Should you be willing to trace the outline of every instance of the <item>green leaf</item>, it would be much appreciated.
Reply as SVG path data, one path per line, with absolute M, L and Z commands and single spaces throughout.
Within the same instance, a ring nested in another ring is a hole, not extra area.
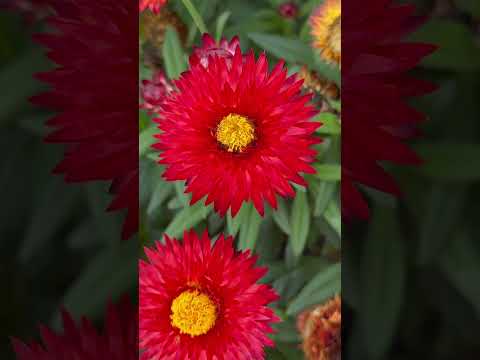
M 465 189 L 461 188 L 452 188 L 448 185 L 434 185 L 427 205 L 428 207 L 423 221 L 421 225 L 418 255 L 418 262 L 421 266 L 432 262 L 439 254 L 452 238 L 452 233 L 454 226 L 461 218 L 461 211 L 466 199 Z
M 189 230 L 200 223 L 202 221 L 206 219 L 211 210 L 211 206 L 206 207 L 202 202 L 198 202 L 192 206 L 188 206 L 184 208 L 178 212 L 170 223 L 165 230 L 165 233 L 171 237 L 179 237 L 183 235 L 184 231 Z
M 477 316 L 480 316 L 480 289 L 479 285 L 480 263 L 480 253 L 472 241 L 477 241 L 470 238 L 464 233 L 460 233 L 457 237 L 450 242 L 450 247 L 444 252 L 439 264 L 446 276 L 453 285 L 473 306 L 477 313 Z
M 147 215 L 152 216 L 156 211 L 164 202 L 172 192 L 172 188 L 171 184 L 160 180 L 159 181 L 151 197 L 147 210 Z
M 418 171 L 424 175 L 432 178 L 436 180 L 447 181 L 461 181 L 465 182 L 478 181 L 480 178 L 480 144 L 456 143 L 425 143 L 419 144 L 414 147 L 420 155 L 424 162 L 423 166 L 419 167 Z
M 151 126 L 146 129 L 140 133 L 139 138 L 139 156 L 143 156 L 145 154 L 150 150 L 151 150 L 151 146 L 157 141 L 154 137 L 155 134 L 159 133 L 160 129 L 159 131 L 156 126 Z M 155 154 L 158 159 L 158 153 L 155 153 Z
M 75 208 L 74 205 L 78 197 L 78 189 L 66 185 L 61 178 L 53 178 L 42 191 L 39 201 L 33 205 L 33 213 L 29 224 L 27 224 L 26 234 L 22 244 L 19 256 L 22 263 L 28 263 L 35 254 L 40 254 L 48 242 L 54 239 L 54 236 L 70 217 Z
M 221 14 L 220 14 L 217 20 L 215 38 L 218 43 L 221 40 L 224 29 L 227 22 L 231 14 L 231 12 L 229 11 L 225 11 Z
M 248 33 L 249 38 L 266 51 L 269 52 L 278 58 L 284 59 L 286 61 L 293 64 L 298 63 L 306 64 L 313 68 L 315 62 L 311 48 L 306 44 L 298 40 L 275 35 L 260 33 Z
M 178 35 L 176 31 L 172 26 L 168 26 L 165 33 L 165 37 L 163 46 L 162 51 L 165 67 L 166 72 L 169 79 L 178 79 L 182 72 L 187 71 L 187 65 L 184 51 L 183 50 Z
M 239 250 L 245 250 L 249 249 L 253 251 L 255 248 L 256 243 L 258 239 L 262 217 L 258 213 L 254 206 L 250 203 L 244 207 L 246 207 L 245 221 L 241 224 L 240 231 L 240 236 L 238 246 Z
M 372 220 L 371 231 L 364 245 L 363 258 L 361 266 L 361 303 L 359 314 L 367 348 L 371 359 L 383 359 L 393 340 L 404 296 L 406 276 L 406 250 L 403 241 L 398 235 L 400 231 L 392 209 L 382 208 L 374 212 Z
M 340 238 L 342 233 L 341 216 L 339 206 L 336 200 L 332 199 L 326 209 L 323 215 L 327 223 L 333 228 Z
M 318 134 L 331 135 L 341 135 L 341 125 L 337 115 L 328 112 L 324 112 L 315 117 L 314 120 L 322 123 L 321 127 L 317 129 Z
M 77 316 L 85 316 L 93 318 L 104 313 L 105 307 L 109 300 L 114 301 L 123 295 L 124 293 L 138 284 L 138 273 L 137 269 L 138 255 L 138 242 L 133 240 L 116 243 L 115 246 L 110 246 L 99 252 L 88 264 L 84 271 L 75 281 L 71 287 L 67 292 L 62 302 L 66 309 Z M 60 317 L 58 313 L 54 319 L 54 323 L 58 325 L 60 321 Z
M 312 279 L 292 302 L 288 307 L 287 312 L 288 315 L 295 315 L 311 306 L 322 303 L 340 293 L 341 289 L 341 263 L 336 263 L 328 267 Z
M 240 229 L 241 224 L 245 221 L 249 213 L 249 211 L 248 204 L 244 203 L 241 207 L 239 211 L 236 215 L 236 216 L 232 218 L 231 213 L 231 211 L 228 212 L 226 216 L 227 224 L 227 230 L 229 235 L 235 237 Z
M 326 181 L 334 181 L 336 182 L 340 181 L 341 177 L 341 166 L 338 164 L 315 164 L 314 167 L 315 168 L 317 172 L 315 176 L 321 180 Z
M 314 187 L 313 188 L 315 193 L 315 197 L 314 216 L 318 217 L 322 216 L 328 205 L 332 199 L 335 193 L 337 188 L 337 184 L 332 182 L 316 182 L 310 185 Z
M 292 248 L 294 256 L 298 257 L 302 254 L 306 244 L 306 242 L 310 227 L 310 212 L 307 195 L 305 192 L 298 191 L 293 202 L 291 217 L 291 231 L 289 241 L 290 247 Z
M 478 19 L 480 18 L 480 2 L 477 0 L 454 0 L 454 1 L 458 8 L 459 8 L 464 11 L 469 13 L 474 17 Z
M 480 67 L 480 48 L 476 45 L 473 33 L 469 30 L 467 26 L 461 23 L 442 19 L 433 19 L 423 26 L 412 36 L 412 40 L 434 44 L 438 46 L 437 50 L 423 61 L 423 65 L 429 67 L 437 69 L 444 69 L 460 71 L 467 71 L 478 70 Z
M 278 203 L 278 207 L 277 210 L 272 212 L 272 216 L 275 222 L 278 226 L 284 233 L 288 235 L 291 233 L 290 218 L 289 211 L 286 203 L 284 199 L 280 198 L 277 199 Z

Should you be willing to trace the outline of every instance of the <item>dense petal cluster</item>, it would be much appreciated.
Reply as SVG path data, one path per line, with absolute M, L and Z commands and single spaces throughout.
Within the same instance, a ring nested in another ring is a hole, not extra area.
M 308 103 L 312 95 L 301 95 L 302 82 L 293 75 L 287 78 L 287 72 L 282 61 L 269 73 L 266 56 L 262 54 L 256 62 L 253 52 L 243 56 L 238 46 L 232 58 L 209 53 L 207 64 L 198 61 L 199 56 L 193 57 L 190 68 L 175 84 L 178 91 L 174 91 L 163 104 L 162 118 L 157 120 L 162 133 L 157 135 L 158 141 L 154 146 L 161 151 L 160 162 L 166 166 L 164 176 L 168 181 L 186 180 L 186 193 L 192 193 L 192 204 L 206 196 L 206 204 L 213 203 L 216 210 L 223 216 L 230 207 L 232 215 L 236 214 L 244 201 L 252 201 L 260 214 L 264 214 L 264 199 L 275 209 L 277 205 L 276 194 L 292 198 L 295 194 L 291 182 L 301 185 L 307 185 L 300 173 L 315 173 L 309 164 L 315 159 L 316 151 L 310 147 L 320 140 L 312 135 L 320 124 L 310 120 L 317 111 Z
M 151 80 L 143 79 L 140 89 L 140 93 L 142 101 L 139 108 L 147 110 L 151 114 L 159 114 L 161 110 L 161 106 L 164 101 L 169 94 L 173 91 L 173 86 L 169 82 L 165 76 L 164 72 L 160 70 L 155 73 L 154 74 Z
M 127 0 L 100 0 L 93 2 L 89 0 L 51 1 L 56 16 L 49 19 L 49 24 L 54 28 L 54 32 L 38 34 L 36 38 L 48 49 L 48 57 L 60 66 L 50 72 L 38 74 L 38 78 L 52 86 L 49 91 L 33 98 L 34 103 L 57 110 L 57 115 L 47 122 L 53 129 L 46 141 L 67 144 L 64 160 L 56 167 L 56 173 L 64 173 L 66 181 L 79 182 L 95 180 L 112 180 L 111 190 L 117 196 L 109 209 L 128 208 L 128 214 L 124 225 L 123 236 L 128 237 L 138 229 L 138 97 L 133 89 L 137 89 L 137 46 L 138 19 L 133 15 L 136 11 L 135 4 Z
M 169 0 L 139 0 L 139 10 L 142 11 L 146 10 L 147 8 L 151 10 L 152 12 L 157 13 L 165 6 L 168 1 Z
M 67 359 L 84 360 L 138 360 L 138 320 L 137 313 L 127 300 L 118 305 L 110 305 L 108 309 L 103 332 L 99 333 L 91 322 L 84 317 L 80 324 L 76 325 L 70 314 L 63 310 L 63 320 L 64 334 L 58 334 L 45 327 L 41 327 L 43 345 L 37 343 L 25 344 L 18 340 L 14 339 L 13 344 L 17 360 L 63 360 Z
M 236 49 L 240 46 L 239 38 L 235 36 L 229 41 L 223 38 L 217 43 L 210 34 L 203 34 L 202 39 L 202 45 L 199 47 L 195 46 L 192 53 L 190 57 L 190 62 L 193 67 L 200 63 L 205 67 L 208 67 L 208 61 L 210 57 L 219 57 L 227 59 L 230 62 L 233 58 L 235 54 Z
M 324 304 L 319 305 L 303 313 L 298 317 L 297 324 L 303 340 L 303 350 L 308 360 L 340 360 L 342 351 L 341 338 L 341 300 L 339 296 L 338 296 Z
M 369 214 L 368 206 L 359 192 L 356 185 L 361 184 L 389 193 L 399 195 L 399 190 L 393 179 L 379 164 L 386 161 L 401 164 L 418 164 L 419 160 L 416 154 L 402 141 L 416 134 L 415 125 L 423 119 L 424 115 L 410 107 L 406 101 L 410 97 L 424 94 L 435 89 L 431 84 L 412 78 L 408 73 L 425 56 L 431 53 L 435 47 L 431 45 L 404 42 L 403 38 L 422 23 L 414 16 L 414 7 L 409 5 L 393 5 L 391 0 L 376 0 L 367 6 L 355 0 L 348 0 L 344 7 L 342 46 L 344 50 L 342 69 L 342 214 L 348 218 L 356 217 L 367 218 Z
M 313 39 L 313 46 L 318 49 L 321 56 L 325 61 L 338 65 L 341 65 L 341 49 L 342 45 L 341 32 L 341 0 L 325 0 L 326 1 L 316 9 L 310 18 L 311 31 Z
M 206 232 L 200 239 L 194 232 L 185 232 L 183 242 L 165 236 L 165 243 L 157 242 L 155 248 L 145 250 L 149 261 L 141 261 L 139 266 L 140 286 L 140 340 L 141 358 L 145 360 L 155 359 L 254 360 L 264 359 L 264 346 L 274 346 L 267 334 L 272 332 L 270 325 L 278 320 L 274 312 L 266 306 L 277 299 L 277 295 L 269 286 L 257 284 L 258 280 L 265 275 L 267 269 L 255 267 L 256 257 L 251 256 L 249 252 L 235 253 L 232 238 L 225 239 L 222 234 L 213 246 Z

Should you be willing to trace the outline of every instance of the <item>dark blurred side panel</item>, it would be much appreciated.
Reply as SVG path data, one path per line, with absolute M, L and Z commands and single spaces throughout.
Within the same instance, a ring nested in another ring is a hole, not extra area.
M 419 358 L 437 360 L 458 359 L 467 360 L 480 358 L 480 338 L 477 333 L 480 326 L 480 124 L 480 2 L 464 0 L 419 0 L 402 2 L 417 5 L 417 15 L 427 15 L 427 21 L 409 39 L 439 46 L 437 51 L 425 59 L 412 73 L 414 77 L 435 83 L 439 89 L 428 95 L 411 101 L 415 108 L 427 115 L 427 119 L 419 125 L 423 134 L 410 142 L 414 150 L 422 157 L 424 164 L 418 167 L 386 167 L 397 179 L 403 194 L 399 199 L 374 191 L 364 191 L 372 211 L 370 222 L 355 221 L 345 226 L 343 251 L 344 269 L 342 279 L 344 325 L 343 334 L 346 358 L 355 360 L 372 359 L 406 360 Z
M 50 1 L 0 1 L 0 150 L 2 154 L 0 162 L 0 280 L 2 287 L 0 297 L 0 360 L 15 359 L 10 337 L 26 343 L 40 340 L 39 324 L 43 324 L 62 334 L 60 308 L 65 308 L 75 321 L 86 315 L 102 331 L 108 303 L 117 304 L 123 296 L 129 298 L 131 312 L 116 309 L 116 317 L 128 316 L 128 328 L 131 333 L 123 346 L 129 346 L 134 353 L 137 347 L 135 337 L 137 324 L 134 320 L 136 310 L 137 266 L 138 242 L 135 234 L 127 240 L 122 240 L 122 230 L 126 211 L 106 211 L 112 202 L 111 181 L 96 181 L 67 183 L 62 175 L 54 174 L 53 170 L 62 159 L 67 148 L 63 145 L 47 143 L 43 138 L 50 132 L 45 123 L 57 113 L 53 110 L 32 105 L 29 98 L 49 90 L 46 84 L 34 79 L 33 74 L 48 71 L 56 66 L 46 58 L 46 50 L 31 40 L 33 34 L 46 31 L 45 19 L 52 11 L 43 6 Z M 131 89 L 134 103 L 133 114 L 137 112 L 137 86 Z M 129 148 L 135 158 L 139 147 L 133 146 Z M 137 64 L 133 63 L 131 68 L 134 78 L 137 73 Z M 56 359 L 52 353 L 45 358 Z M 137 19 L 137 11 L 130 15 Z M 131 135 L 137 139 L 137 131 Z

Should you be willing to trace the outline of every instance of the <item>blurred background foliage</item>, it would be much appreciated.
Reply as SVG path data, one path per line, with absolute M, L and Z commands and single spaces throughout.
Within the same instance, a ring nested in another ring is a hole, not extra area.
M 480 352 L 480 338 L 477 333 L 480 326 L 480 229 L 478 221 L 480 210 L 480 106 L 478 95 L 480 91 L 480 2 L 476 0 L 419 0 L 402 2 L 418 5 L 419 15 L 428 15 L 427 23 L 411 37 L 415 40 L 439 45 L 438 51 L 424 61 L 415 75 L 430 80 L 440 88 L 430 95 L 413 101 L 417 108 L 428 115 L 428 119 L 421 127 L 424 134 L 412 144 L 424 159 L 424 166 L 416 168 L 392 168 L 404 193 L 403 199 L 394 199 L 378 193 L 368 193 L 373 215 L 370 223 L 358 223 L 344 227 L 343 275 L 342 282 L 344 306 L 344 339 L 347 359 L 436 359 L 478 359 Z

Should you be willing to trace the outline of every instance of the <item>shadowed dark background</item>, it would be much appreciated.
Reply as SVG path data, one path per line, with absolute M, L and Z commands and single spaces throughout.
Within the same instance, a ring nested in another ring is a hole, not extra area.
M 373 210 L 371 223 L 357 223 L 344 228 L 344 270 L 342 280 L 344 303 L 344 343 L 347 359 L 361 360 L 366 359 L 477 359 L 480 352 L 480 338 L 477 333 L 480 326 L 480 229 L 478 220 L 480 211 L 480 104 L 477 97 L 480 92 L 480 2 L 465 0 L 420 0 L 413 2 L 419 7 L 419 13 L 431 17 L 424 27 L 412 37 L 417 40 L 438 45 L 439 50 L 423 62 L 416 75 L 437 84 L 440 88 L 432 94 L 414 101 L 417 108 L 428 115 L 428 119 L 421 127 L 424 134 L 413 145 L 426 162 L 422 168 L 393 168 L 405 196 L 398 201 L 379 193 L 370 193 L 369 197 Z

